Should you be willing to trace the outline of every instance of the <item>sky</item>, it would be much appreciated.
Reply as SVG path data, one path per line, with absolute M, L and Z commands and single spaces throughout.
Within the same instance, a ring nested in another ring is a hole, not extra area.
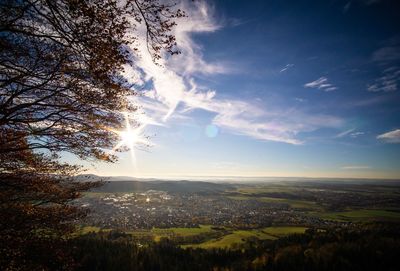
M 130 152 L 119 154 L 119 162 L 112 164 L 79 162 L 87 168 L 89 173 L 110 176 L 161 177 L 198 176 L 250 176 L 376 178 L 400 178 L 400 16 L 400 4 L 389 0 L 347 0 L 291 1 L 273 0 L 251 1 L 216 0 L 212 1 L 183 1 L 178 4 L 188 16 L 178 20 L 174 31 L 181 54 L 163 57 L 158 66 L 154 64 L 143 45 L 138 45 L 142 56 L 135 58 L 135 67 L 125 67 L 124 76 L 133 83 L 139 95 L 130 100 L 141 107 L 128 115 L 141 123 L 140 132 L 149 137 L 150 147 L 136 146 L 134 155 Z

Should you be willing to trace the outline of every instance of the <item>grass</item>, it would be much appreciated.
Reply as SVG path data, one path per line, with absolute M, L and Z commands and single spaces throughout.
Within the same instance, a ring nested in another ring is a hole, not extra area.
M 128 231 L 127 233 L 139 238 L 142 237 L 147 237 L 151 238 L 155 241 L 158 242 L 162 238 L 172 238 L 175 236 L 179 236 L 184 237 L 193 236 L 214 231 L 211 225 L 200 225 L 200 227 L 198 228 L 166 228 L 168 229 L 155 228 L 148 230 L 140 230 Z
M 308 227 L 289 226 L 277 226 L 275 227 L 268 227 L 263 229 L 262 231 L 272 236 L 278 237 L 287 236 L 285 235 L 295 234 L 304 233 L 307 228 Z
M 289 204 L 291 208 L 298 209 L 308 209 L 319 210 L 323 210 L 323 208 L 315 202 L 302 200 L 296 200 L 279 198 L 263 197 L 261 197 L 260 200 L 264 202 L 271 202 L 284 203 Z
M 175 236 L 183 236 L 181 237 L 193 236 L 214 231 L 211 225 L 200 225 L 200 228 L 174 228 L 162 229 L 158 228 L 148 229 L 143 229 L 130 231 L 126 231 L 126 233 L 139 238 L 142 237 L 151 238 L 156 241 L 158 241 L 162 238 L 171 238 Z M 76 235 L 82 235 L 87 234 L 93 232 L 97 233 L 101 231 L 111 231 L 111 229 L 103 229 L 99 227 L 91 226 L 84 226 L 77 231 Z
M 319 205 L 315 202 L 302 200 L 295 200 L 282 198 L 262 197 L 249 196 L 245 195 L 243 195 L 238 196 L 231 196 L 227 197 L 236 200 L 255 200 L 264 202 L 277 203 L 283 203 L 288 204 L 291 208 L 296 209 L 308 209 L 318 211 L 322 211 L 323 207 Z
M 230 248 L 239 245 L 244 244 L 248 238 L 252 237 L 256 238 L 260 240 L 273 240 L 286 235 L 297 233 L 303 233 L 308 228 L 302 227 L 293 227 L 289 226 L 287 227 L 269 227 L 261 229 L 253 230 L 237 230 L 220 238 L 207 241 L 200 244 L 194 244 L 184 245 L 181 247 L 185 248 L 189 247 L 194 248 L 202 248 L 206 249 L 219 248 Z
M 92 232 L 97 233 L 101 231 L 111 231 L 111 229 L 103 229 L 99 227 L 89 226 L 85 226 L 81 228 L 77 231 L 78 236 L 79 235 L 82 235 L 87 234 Z
M 163 229 L 155 228 L 151 230 L 154 234 L 159 235 L 168 235 L 173 234 L 183 236 L 192 236 L 213 231 L 212 226 L 210 225 L 200 225 L 200 227 L 198 228 L 173 228 Z
M 203 248 L 207 249 L 216 248 L 228 248 L 246 243 L 246 239 L 253 237 L 262 240 L 273 240 L 286 235 L 297 233 L 303 233 L 308 228 L 291 226 L 283 227 L 277 226 L 279 227 L 269 227 L 261 229 L 245 230 L 237 230 L 229 231 L 228 234 L 216 239 L 211 239 L 205 242 L 198 244 L 194 244 L 182 245 L 183 248 L 191 247 L 194 248 Z M 158 242 L 162 238 L 172 238 L 175 236 L 183 236 L 181 237 L 193 236 L 214 231 L 211 225 L 202 225 L 198 228 L 171 228 L 165 229 L 155 228 L 147 230 L 143 230 L 127 231 L 127 233 L 139 238 L 142 237 L 150 238 Z M 91 232 L 110 231 L 110 229 L 102 229 L 98 227 L 86 226 L 79 229 L 79 234 L 87 234 Z
M 296 191 L 296 189 L 286 185 L 275 185 L 263 186 L 259 185 L 261 186 L 252 187 L 240 188 L 235 191 L 247 195 L 251 194 L 270 193 L 275 193 L 284 192 L 288 193 Z
M 210 225 L 200 225 L 200 227 L 198 228 L 170 228 L 166 229 L 154 228 L 150 231 L 155 241 L 159 241 L 162 238 L 177 236 L 180 236 L 185 237 L 198 235 L 203 233 L 207 233 L 213 231 L 212 226 Z
M 383 210 L 351 210 L 353 211 L 337 212 L 314 213 L 311 215 L 317 216 L 323 219 L 337 221 L 362 221 L 385 220 L 400 220 L 400 213 L 391 211 Z
M 259 230 L 238 230 L 217 239 L 212 239 L 201 244 L 197 244 L 183 245 L 182 247 L 202 248 L 206 249 L 217 248 L 227 248 L 245 243 L 247 238 L 254 237 L 261 240 L 271 239 L 276 239 L 276 237 L 270 235 L 263 232 Z

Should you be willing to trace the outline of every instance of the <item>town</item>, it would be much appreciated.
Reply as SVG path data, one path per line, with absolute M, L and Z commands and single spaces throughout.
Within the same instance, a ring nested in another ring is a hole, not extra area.
M 80 205 L 91 210 L 90 214 L 84 222 L 88 225 L 108 229 L 117 229 L 126 230 L 160 228 L 185 227 L 197 227 L 201 225 L 211 225 L 247 229 L 267 227 L 273 225 L 284 225 L 314 227 L 346 226 L 355 221 L 351 217 L 348 219 L 344 216 L 340 219 L 328 215 L 343 212 L 352 208 L 356 209 L 360 206 L 368 210 L 372 209 L 377 210 L 395 208 L 400 204 L 398 194 L 378 193 L 373 186 L 363 185 L 355 189 L 354 185 L 344 185 L 340 184 L 328 185 L 319 183 L 313 184 L 297 184 L 288 188 L 279 186 L 280 192 L 276 192 L 277 188 L 272 184 L 261 185 L 264 189 L 257 185 L 257 189 L 262 192 L 250 193 L 255 186 L 240 184 L 238 190 L 209 193 L 199 192 L 170 192 L 155 190 L 106 193 L 89 193 L 78 201 Z M 379 218 L 383 218 L 388 214 L 384 213 L 381 217 L 378 213 Z

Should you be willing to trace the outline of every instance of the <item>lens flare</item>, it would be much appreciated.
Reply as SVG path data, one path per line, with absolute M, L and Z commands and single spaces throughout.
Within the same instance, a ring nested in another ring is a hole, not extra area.
M 216 137 L 218 135 L 219 131 L 218 127 L 212 124 L 206 126 L 205 132 L 207 136 L 207 137 L 212 138 Z
M 131 125 L 128 113 L 124 113 L 125 123 L 125 129 L 120 131 L 116 130 L 110 130 L 120 136 L 120 140 L 110 153 L 115 153 L 119 149 L 124 147 L 128 148 L 130 152 L 133 165 L 136 167 L 136 156 L 134 150 L 136 146 L 148 146 L 152 145 L 147 139 L 147 138 L 143 136 L 143 130 L 146 126 L 144 124 L 134 128 Z

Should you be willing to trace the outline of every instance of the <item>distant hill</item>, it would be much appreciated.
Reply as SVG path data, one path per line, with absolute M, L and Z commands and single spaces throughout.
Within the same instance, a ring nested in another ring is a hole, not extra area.
M 225 183 L 216 183 L 201 181 L 190 181 L 186 180 L 172 181 L 168 180 L 146 179 L 143 180 L 130 177 L 101 177 L 94 175 L 81 175 L 76 178 L 81 181 L 91 181 L 102 180 L 106 183 L 102 186 L 91 190 L 93 192 L 106 192 L 110 193 L 123 192 L 142 192 L 152 190 L 165 191 L 171 193 L 215 193 L 222 192 L 235 187 L 233 185 Z

